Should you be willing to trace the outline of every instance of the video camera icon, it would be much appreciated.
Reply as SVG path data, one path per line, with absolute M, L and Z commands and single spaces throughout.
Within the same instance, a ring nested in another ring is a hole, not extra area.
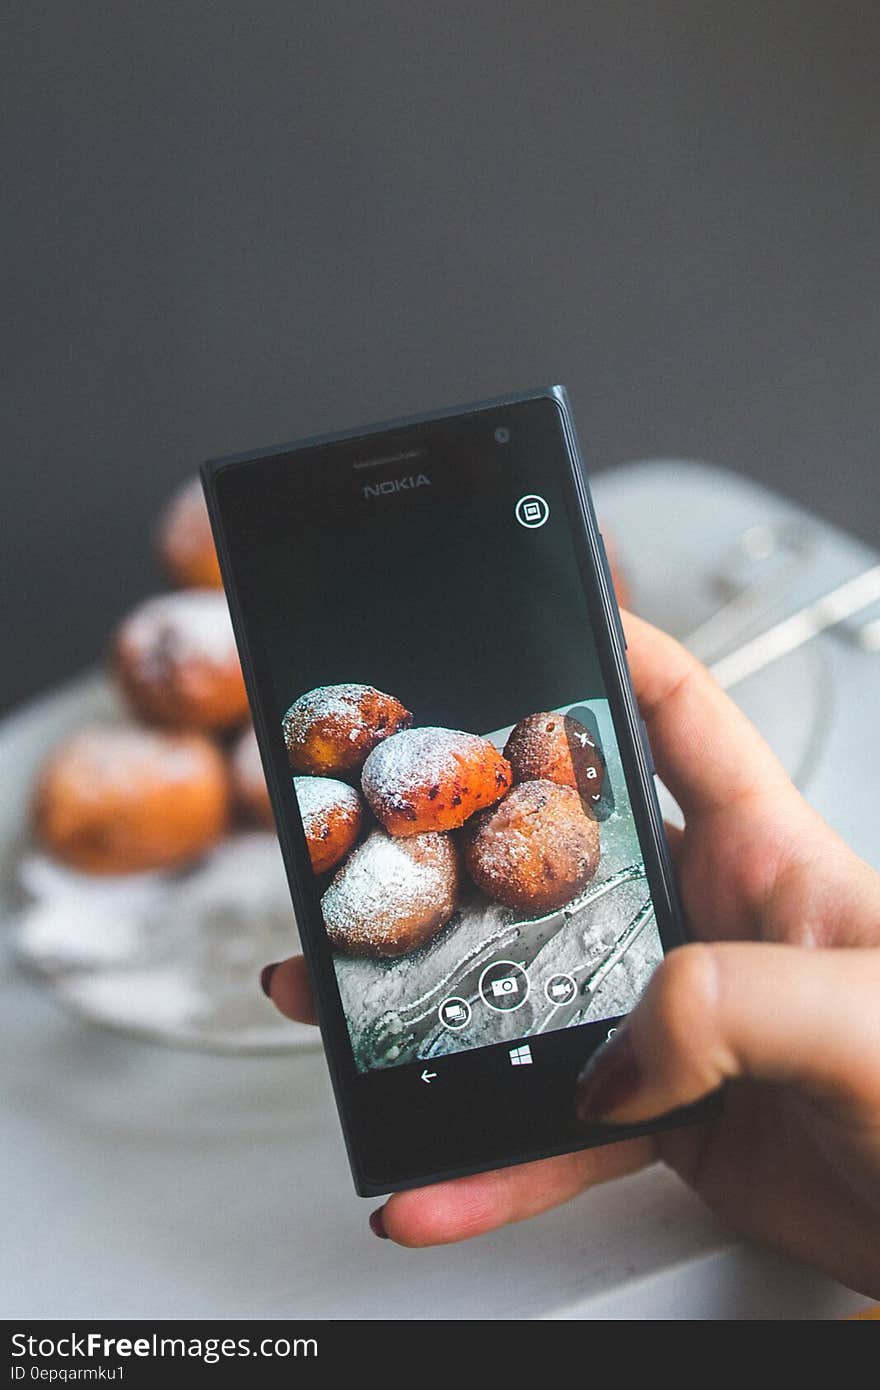
M 556 1007 L 569 1003 L 574 999 L 577 993 L 577 985 L 575 979 L 569 974 L 560 973 L 553 975 L 547 979 L 544 986 L 545 996 L 550 1004 Z
M 530 989 L 529 977 L 523 966 L 515 962 L 502 960 L 493 962 L 483 970 L 479 982 L 479 993 L 484 1003 L 491 1009 L 498 1012 L 511 1012 L 521 1007 L 527 1000 Z

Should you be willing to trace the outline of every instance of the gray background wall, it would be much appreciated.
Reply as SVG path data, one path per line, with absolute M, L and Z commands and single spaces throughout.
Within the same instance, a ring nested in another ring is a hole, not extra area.
M 83 666 L 100 653 L 113 620 L 158 584 L 147 531 L 169 488 L 204 456 L 555 380 L 567 382 L 595 467 L 659 453 L 706 457 L 762 479 L 871 540 L 880 528 L 878 468 L 880 285 L 880 5 L 629 0 L 342 3 L 338 0 L 118 4 L 18 1 L 5 7 L 6 343 L 3 403 L 2 688 L 7 705 Z

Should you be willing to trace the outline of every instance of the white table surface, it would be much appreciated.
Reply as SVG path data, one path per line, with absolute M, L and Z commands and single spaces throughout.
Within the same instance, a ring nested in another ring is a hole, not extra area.
M 365 1225 L 370 1206 L 353 1193 L 321 1055 L 233 1058 L 176 1050 L 103 1031 L 72 1016 L 5 960 L 0 977 L 3 1068 L 0 1161 L 6 1279 L 0 1307 L 3 1317 L 272 1318 L 664 1318 L 836 1317 L 863 1307 L 867 1300 L 781 1258 L 736 1240 L 670 1173 L 659 1167 L 588 1193 L 559 1211 L 463 1245 L 411 1252 L 373 1238 Z M 621 469 L 598 480 L 595 490 L 601 519 L 631 557 L 641 611 L 681 630 L 712 600 L 697 582 L 709 558 L 751 521 L 789 513 L 788 504 L 731 475 L 699 465 L 655 463 Z M 880 750 L 873 725 L 880 664 L 829 636 L 822 639 L 822 661 L 833 674 L 835 712 L 806 792 L 860 852 L 880 864 L 880 833 L 869 790 L 880 782 Z M 0 763 L 38 760 L 47 740 L 68 726 L 79 688 L 75 684 L 29 707 L 0 726 Z M 802 580 L 806 599 L 872 560 L 870 550 L 825 527 L 815 570 Z M 6 796 L 0 806 L 0 842 L 8 846 L 21 829 L 21 798 Z

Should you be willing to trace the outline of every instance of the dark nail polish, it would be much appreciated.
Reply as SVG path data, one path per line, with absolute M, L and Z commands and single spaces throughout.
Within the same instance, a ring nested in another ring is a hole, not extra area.
M 264 966 L 260 974 L 260 983 L 263 993 L 270 998 L 271 983 L 274 973 L 279 963 L 277 962 L 268 964 Z
M 629 1099 L 637 1090 L 641 1082 L 641 1075 L 628 1032 L 622 1028 L 597 1050 L 584 1069 L 577 1082 L 575 1107 L 578 1118 L 584 1123 L 599 1120 Z
M 375 1235 L 382 1239 L 390 1239 L 385 1228 L 383 1215 L 384 1207 L 380 1207 L 371 1212 L 369 1219 L 370 1228 Z

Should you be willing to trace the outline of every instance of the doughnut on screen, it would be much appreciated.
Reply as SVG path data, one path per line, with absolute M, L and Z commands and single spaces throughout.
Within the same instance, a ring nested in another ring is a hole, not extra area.
M 291 777 L 291 813 L 301 816 L 355 1060 L 361 1072 L 401 1065 L 620 1016 L 634 1005 L 662 954 L 643 858 L 559 479 L 533 450 L 486 451 L 484 456 L 439 455 L 426 467 L 427 485 L 381 494 L 341 469 L 279 471 L 270 493 L 250 499 L 258 539 L 247 598 L 258 620 L 270 672 L 278 734 Z M 539 527 L 518 520 L 517 504 L 524 494 L 539 494 L 548 512 Z

